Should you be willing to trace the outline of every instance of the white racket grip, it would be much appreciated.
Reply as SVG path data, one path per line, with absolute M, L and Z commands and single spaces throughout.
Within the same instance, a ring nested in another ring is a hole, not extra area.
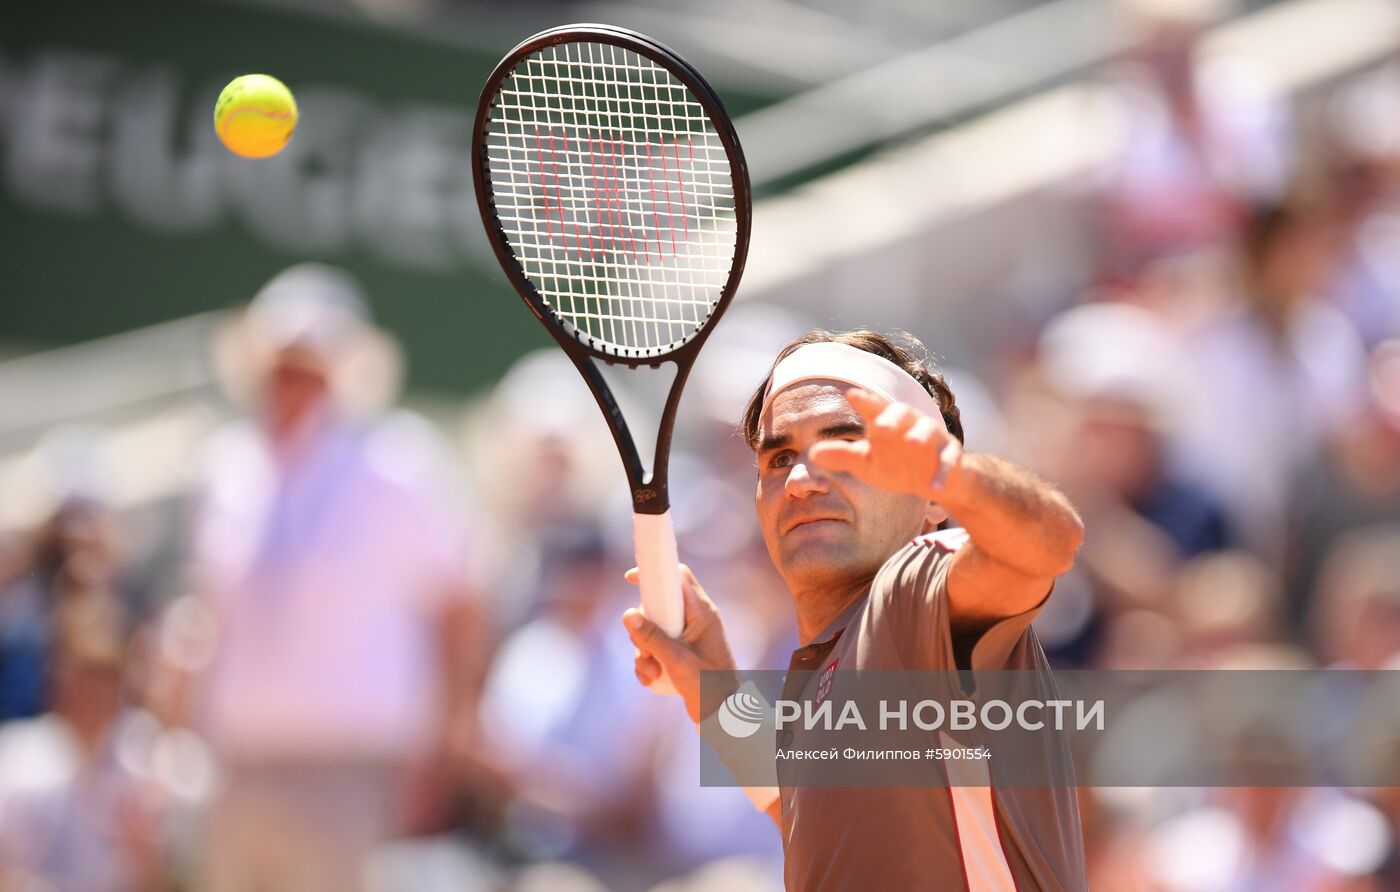
M 638 569 L 643 612 L 667 634 L 674 638 L 680 635 L 684 627 L 684 605 L 681 590 L 678 552 L 672 520 L 669 509 L 660 515 L 634 513 L 634 546 Z M 663 675 L 648 687 L 654 693 L 668 695 L 679 693 L 663 668 Z
M 634 513 L 634 545 L 639 573 L 642 605 L 646 615 L 671 637 L 679 637 L 684 627 L 684 607 L 682 598 L 678 552 L 672 520 L 669 510 L 659 515 Z

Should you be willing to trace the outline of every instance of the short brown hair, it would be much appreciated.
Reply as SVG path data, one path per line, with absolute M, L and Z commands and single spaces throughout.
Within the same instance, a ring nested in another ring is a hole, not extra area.
M 954 395 L 924 346 L 917 338 L 905 332 L 886 334 L 870 330 L 839 332 L 812 330 L 788 343 L 778 354 L 768 374 L 751 397 L 740 424 L 740 433 L 749 448 L 756 451 L 759 440 L 760 419 L 767 383 L 776 365 L 799 348 L 808 344 L 834 342 L 848 345 L 879 356 L 894 363 L 913 377 L 937 400 L 944 421 L 950 433 L 960 442 L 964 442 L 964 431 Z

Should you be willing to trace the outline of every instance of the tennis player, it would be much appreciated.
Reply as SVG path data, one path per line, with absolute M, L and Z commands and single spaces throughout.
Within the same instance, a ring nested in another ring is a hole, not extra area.
M 812 332 L 786 346 L 745 412 L 741 430 L 757 457 L 757 514 L 771 558 L 793 595 L 801 646 L 792 656 L 790 670 L 1050 669 L 1031 625 L 1059 575 L 1069 569 L 1084 535 L 1081 521 L 1062 494 L 1024 470 L 990 455 L 962 451 L 962 426 L 953 394 L 915 339 L 858 331 L 839 334 Z M 782 830 L 788 890 L 936 889 L 975 892 L 1083 892 L 1086 888 L 1083 844 L 1074 789 L 1049 787 L 997 789 L 949 784 L 945 787 L 869 788 L 783 788 L 765 809 Z M 700 671 L 735 668 L 719 613 L 689 570 L 682 569 L 686 622 L 680 638 L 670 638 L 636 609 L 624 613 L 623 622 L 637 648 L 636 675 L 647 686 L 667 670 L 694 721 L 701 721 Z M 951 515 L 961 528 L 946 528 Z

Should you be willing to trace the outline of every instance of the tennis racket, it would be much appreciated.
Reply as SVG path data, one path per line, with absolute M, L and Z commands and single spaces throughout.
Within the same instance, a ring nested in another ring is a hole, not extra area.
M 668 496 L 668 456 L 675 415 L 686 379 L 705 340 L 733 296 L 744 267 L 750 236 L 751 199 L 747 169 L 732 123 L 717 95 L 694 68 L 667 48 L 638 33 L 610 26 L 572 25 L 541 32 L 515 47 L 496 67 L 483 89 L 472 138 L 473 176 L 483 223 L 498 259 L 517 292 L 581 372 L 611 429 L 631 487 L 635 545 L 643 611 L 667 633 L 678 637 L 684 624 L 677 549 Z M 636 369 L 674 362 L 675 374 L 661 416 L 650 470 L 644 466 L 628 426 L 599 368 L 597 361 Z M 665 678 L 652 688 L 670 688 Z

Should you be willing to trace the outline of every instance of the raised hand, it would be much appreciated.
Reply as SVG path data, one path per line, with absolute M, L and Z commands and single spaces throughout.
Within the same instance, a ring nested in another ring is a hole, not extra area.
M 961 466 L 962 448 L 957 439 L 947 432 L 942 422 L 904 403 L 894 402 L 854 386 L 847 393 L 847 400 L 866 423 L 866 436 L 859 440 L 827 440 L 813 446 L 809 453 L 811 462 L 827 470 L 850 473 L 866 483 L 884 489 L 917 495 L 937 501 L 954 481 Z

